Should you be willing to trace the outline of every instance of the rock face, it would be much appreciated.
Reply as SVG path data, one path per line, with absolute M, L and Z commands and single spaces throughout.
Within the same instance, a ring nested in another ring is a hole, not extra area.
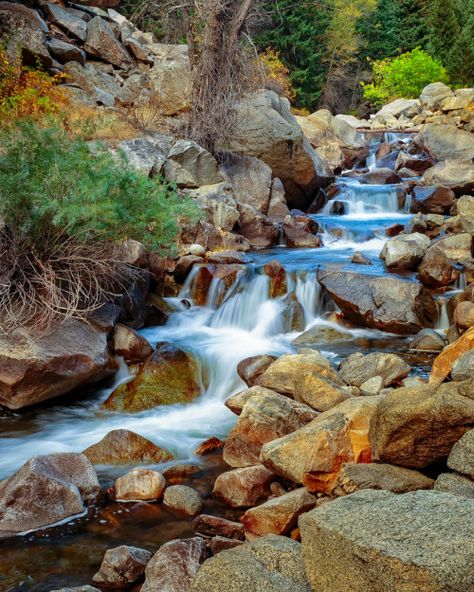
M 206 556 L 205 540 L 199 537 L 186 539 L 174 540 L 162 545 L 149 562 L 145 571 L 145 582 L 142 588 L 141 592 L 189 592 L 193 579 Z
M 242 102 L 237 113 L 237 126 L 232 138 L 223 148 L 229 151 L 248 156 L 257 157 L 271 167 L 274 176 L 279 178 L 283 183 L 291 205 L 298 207 L 311 203 L 315 190 L 333 177 L 332 171 L 323 162 L 306 139 L 294 116 L 291 114 L 289 102 L 284 98 L 278 97 L 273 91 L 260 91 Z
M 204 562 L 191 586 L 191 592 L 240 592 L 244 591 L 259 592 L 311 592 L 307 581 L 301 556 L 300 544 L 288 538 L 274 535 L 270 535 L 220 553 L 216 556 Z
M 380 403 L 372 419 L 369 436 L 373 446 L 373 455 L 376 460 L 413 468 L 420 468 L 428 466 L 447 457 L 453 445 L 470 429 L 474 426 L 474 402 L 472 386 L 473 382 L 470 380 L 465 382 L 444 384 L 440 386 L 428 385 L 415 388 L 400 388 L 386 395 Z
M 381 277 L 365 275 L 358 273 L 341 271 L 336 269 L 328 269 L 318 271 L 318 281 L 323 286 L 343 312 L 345 317 L 358 324 L 399 334 L 415 334 L 420 330 L 426 327 L 432 327 L 437 316 L 436 306 L 430 293 L 417 282 L 391 277 Z
M 160 499 L 166 486 L 166 481 L 162 474 L 156 471 L 144 468 L 136 468 L 116 480 L 115 485 L 115 498 L 120 501 L 136 501 L 141 500 L 148 501 L 152 501 Z
M 0 483 L 0 538 L 7 537 L 50 526 L 83 513 L 86 504 L 94 502 L 101 490 L 94 468 L 84 455 L 72 453 L 57 453 L 33 457 L 13 475 Z
M 163 405 L 189 402 L 198 396 L 200 392 L 197 375 L 197 368 L 195 360 L 188 354 L 168 344 L 160 344 L 153 354 L 140 369 L 136 377 L 129 382 L 118 387 L 104 403 L 105 408 L 117 411 L 137 412 L 154 407 L 158 405 Z
M 381 352 L 375 352 L 367 355 L 357 353 L 352 355 L 342 362 L 338 374 L 343 381 L 350 385 L 359 387 L 370 378 L 381 376 L 383 380 L 383 386 L 387 387 L 395 383 L 400 381 L 407 376 L 411 369 L 409 365 L 401 358 L 395 354 L 388 354 Z
M 261 465 L 249 466 L 251 467 L 240 468 L 223 473 L 217 477 L 213 490 L 213 495 L 223 499 L 226 504 L 234 508 L 255 506 L 268 498 L 271 494 L 270 485 L 274 477 L 273 473 Z
M 474 537 L 474 522 L 468 518 L 474 510 L 474 501 L 438 492 L 421 491 L 398 495 L 387 492 L 366 490 L 324 505 L 300 518 L 302 552 L 307 574 L 314 591 L 329 592 L 348 590 L 352 592 L 443 592 L 465 592 L 474 586 L 474 573 L 471 568 L 474 562 L 473 546 L 465 543 Z
M 94 584 L 116 587 L 122 587 L 130 585 L 139 580 L 144 576 L 145 568 L 152 555 L 149 551 L 140 548 L 123 545 L 106 551 L 102 563 L 98 572 L 94 575 L 93 580 Z
M 402 270 L 409 270 L 416 269 L 416 267 L 423 257 L 431 242 L 429 238 L 425 235 L 420 233 L 412 233 L 414 234 L 400 235 L 389 239 L 383 248 L 380 256 L 385 262 L 387 267 Z
M 94 465 L 125 465 L 135 463 L 159 463 L 168 461 L 173 459 L 173 455 L 167 451 L 158 447 L 149 440 L 140 435 L 128 430 L 113 430 L 104 436 L 101 441 L 87 448 L 83 453 Z
M 10 409 L 17 410 L 47 400 L 68 392 L 80 386 L 98 381 L 114 373 L 117 367 L 107 348 L 107 335 L 90 324 L 70 319 L 51 334 L 35 338 L 20 329 L 13 336 L 0 336 L 0 404 Z

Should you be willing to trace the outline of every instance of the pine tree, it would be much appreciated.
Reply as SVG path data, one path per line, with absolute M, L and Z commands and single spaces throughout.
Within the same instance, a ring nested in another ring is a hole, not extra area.
M 474 84 L 474 1 L 471 1 L 470 9 L 467 20 L 456 40 L 448 58 L 447 64 L 450 77 L 452 83 L 457 85 L 470 86 Z
M 458 7 L 455 0 L 432 0 L 431 5 L 429 18 L 430 30 L 430 45 L 431 53 L 445 64 L 449 61 L 449 57 L 455 43 L 460 33 L 460 24 L 458 18 Z

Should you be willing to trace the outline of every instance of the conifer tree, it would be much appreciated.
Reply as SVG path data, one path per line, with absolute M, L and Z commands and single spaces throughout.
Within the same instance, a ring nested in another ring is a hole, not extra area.
M 457 39 L 460 33 L 460 24 L 458 18 L 458 7 L 455 0 L 432 0 L 429 17 L 430 33 L 430 45 L 431 53 L 444 64 L 447 64 L 450 54 Z

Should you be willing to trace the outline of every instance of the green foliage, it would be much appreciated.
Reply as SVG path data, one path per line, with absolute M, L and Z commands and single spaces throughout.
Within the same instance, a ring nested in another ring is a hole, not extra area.
M 373 72 L 374 82 L 369 84 L 362 84 L 364 88 L 364 98 L 375 107 L 379 107 L 388 101 L 398 98 L 417 98 L 425 86 L 433 82 L 448 82 L 447 72 L 441 63 L 419 48 L 410 51 L 395 58 L 377 61 L 373 62 Z
M 446 62 L 451 82 L 458 86 L 472 86 L 474 83 L 474 0 L 470 0 L 464 7 L 464 24 L 450 51 Z
M 429 16 L 428 22 L 430 31 L 429 49 L 431 54 L 438 59 L 444 64 L 448 63 L 450 53 L 460 32 L 460 28 L 458 8 L 456 0 L 431 0 Z
M 179 196 L 173 186 L 158 178 L 150 179 L 137 172 L 130 170 L 120 158 L 116 158 L 107 151 L 99 148 L 92 154 L 87 144 L 79 139 L 71 139 L 62 131 L 56 128 L 41 129 L 27 120 L 5 130 L 0 139 L 0 216 L 13 236 L 22 238 L 29 248 L 41 252 L 44 237 L 51 233 L 75 238 L 84 242 L 97 240 L 119 242 L 126 239 L 139 240 L 152 249 L 166 251 L 172 249 L 183 218 L 196 218 L 196 210 L 188 199 Z

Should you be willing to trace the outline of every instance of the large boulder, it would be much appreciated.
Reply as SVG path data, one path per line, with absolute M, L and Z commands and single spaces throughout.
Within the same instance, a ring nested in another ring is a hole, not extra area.
M 253 592 L 310 592 L 301 556 L 300 544 L 288 538 L 275 535 L 269 535 L 223 552 L 204 562 L 193 582 L 191 588 L 191 592 L 240 592 L 244 591 Z
M 289 102 L 271 91 L 260 91 L 241 102 L 236 115 L 236 126 L 231 137 L 221 148 L 235 153 L 262 159 L 272 170 L 273 174 L 283 182 L 289 202 L 295 207 L 301 207 L 310 204 L 317 188 L 327 183 L 333 176 L 332 172 L 309 144 L 291 111 Z
M 204 185 L 195 189 L 184 189 L 183 193 L 190 196 L 196 200 L 196 201 L 205 212 L 207 222 L 220 229 L 232 231 L 238 221 L 240 216 L 235 197 L 234 187 L 229 182 L 225 181 L 208 185 Z
M 462 130 L 450 125 L 438 124 L 426 124 L 421 130 L 416 139 L 417 144 L 438 160 L 457 159 L 470 159 L 474 158 L 474 136 L 472 133 Z
M 376 352 L 366 355 L 359 352 L 350 356 L 345 360 L 341 364 L 338 374 L 343 381 L 350 385 L 359 387 L 370 378 L 380 376 L 383 380 L 383 386 L 388 387 L 395 383 L 399 382 L 409 374 L 411 367 L 401 358 L 395 354 L 380 352 Z
M 20 409 L 53 398 L 71 391 L 75 388 L 101 380 L 113 374 L 118 368 L 108 349 L 106 332 L 92 324 L 72 319 L 62 324 L 49 334 L 34 336 L 24 329 L 17 330 L 11 335 L 0 334 L 0 404 L 10 409 Z
M 470 377 L 474 375 L 474 348 L 465 353 L 460 356 L 454 363 L 452 367 L 451 374 L 451 379 L 454 381 L 461 381 L 469 379 Z
M 444 349 L 435 359 L 432 366 L 429 382 L 433 384 L 440 384 L 448 377 L 457 361 L 465 354 L 474 348 L 474 327 L 466 331 L 457 339 L 444 348 Z
M 213 495 L 220 498 L 228 505 L 235 508 L 255 506 L 268 498 L 271 493 L 270 486 L 274 477 L 273 473 L 261 465 L 249 466 L 251 467 L 240 468 L 225 472 L 218 476 L 214 484 Z
M 355 397 L 347 400 L 320 415 L 306 426 L 286 436 L 268 443 L 262 447 L 261 460 L 265 466 L 276 473 L 297 483 L 304 484 L 310 492 L 331 492 L 343 462 L 371 462 L 372 454 L 369 438 L 369 430 L 371 419 L 383 395 L 367 397 Z
M 144 574 L 146 566 L 152 555 L 148 550 L 130 546 L 123 545 L 118 547 L 107 550 L 102 561 L 99 571 L 93 577 L 93 583 L 100 585 L 114 587 L 126 587 L 134 583 L 142 578 Z
M 219 169 L 216 159 L 206 150 L 193 141 L 189 140 L 180 140 L 176 142 L 168 153 L 164 168 L 164 175 L 167 180 L 175 183 L 181 188 L 197 188 L 203 186 L 212 185 L 223 181 L 223 177 Z
M 326 109 L 322 109 L 308 116 L 296 118 L 307 138 L 315 148 L 335 144 L 340 147 L 355 149 L 363 148 L 366 143 L 363 135 L 359 132 L 351 125 L 342 119 L 334 116 Z
M 234 188 L 234 198 L 238 204 L 245 204 L 254 208 L 263 214 L 267 214 L 272 183 L 272 171 L 270 167 L 262 161 L 256 158 L 234 155 L 227 160 L 224 166 L 225 173 Z
M 437 214 L 447 214 L 455 201 L 455 196 L 453 191 L 447 187 L 442 187 L 434 185 L 421 187 L 415 186 L 412 193 L 412 199 L 410 203 L 410 210 L 412 213 Z
M 434 385 L 424 385 L 417 387 L 400 388 L 386 395 L 378 406 L 371 421 L 370 432 L 373 454 L 375 460 L 412 468 L 422 468 L 443 460 L 448 456 L 453 445 L 470 429 L 474 426 L 474 409 L 473 380 L 444 384 L 438 387 Z
M 345 317 L 352 321 L 361 325 L 399 334 L 415 334 L 420 330 L 427 327 L 433 327 L 437 314 L 436 305 L 430 293 L 419 282 L 384 276 L 375 276 L 352 272 L 348 272 L 335 268 L 329 268 L 318 272 L 318 281 L 323 286 L 343 312 Z
M 119 68 L 125 68 L 133 63 L 130 55 L 121 43 L 116 38 L 113 30 L 107 21 L 98 16 L 90 20 L 87 24 L 87 36 L 85 42 L 84 48 L 87 53 L 92 56 L 98 58 Z
M 439 248 L 435 244 L 427 250 L 418 268 L 419 277 L 421 281 L 425 286 L 437 288 L 449 285 L 456 280 L 459 275 L 453 264 L 443 251 Z
M 60 522 L 84 514 L 86 505 L 95 502 L 100 492 L 100 485 L 93 466 L 84 455 L 73 453 L 58 453 L 48 455 L 34 456 L 13 475 L 0 483 L 0 538 L 12 536 L 52 526 Z
M 381 258 L 389 268 L 395 268 L 399 270 L 411 270 L 415 269 L 423 257 L 432 242 L 426 235 L 417 232 L 410 234 L 402 234 L 388 240 L 385 244 L 380 255 Z
M 420 101 L 417 99 L 402 99 L 397 99 L 385 105 L 376 113 L 376 117 L 381 118 L 386 118 L 390 116 L 397 118 L 403 116 L 408 117 L 412 117 L 418 114 L 421 109 Z
M 445 100 L 453 97 L 454 95 L 453 91 L 448 86 L 441 82 L 436 82 L 428 85 L 424 88 L 420 96 L 420 101 L 422 108 L 431 111 L 439 109 Z
M 423 186 L 430 186 L 437 185 L 450 188 L 458 194 L 473 192 L 474 186 L 474 172 L 471 159 L 455 159 L 449 158 L 438 163 L 426 171 L 419 183 Z
M 69 35 L 84 42 L 87 36 L 87 24 L 80 13 L 78 14 L 66 8 L 64 8 L 57 3 L 43 3 L 42 7 L 50 21 Z M 106 21 L 103 22 L 107 25 Z
M 456 473 L 441 473 L 436 480 L 434 484 L 434 490 L 439 491 L 474 499 L 474 480 L 468 478 Z
M 474 479 L 474 429 L 472 429 L 465 433 L 461 438 L 453 447 L 448 458 L 447 464 L 450 469 Z
M 154 57 L 154 64 L 149 73 L 153 91 L 160 109 L 164 115 L 174 115 L 189 108 L 191 104 L 192 88 L 193 84 L 188 52 L 188 47 L 184 45 L 172 45 L 155 43 L 148 46 Z
M 303 556 L 308 577 L 315 592 L 330 592 L 346 590 L 353 592 L 448 592 L 465 592 L 474 587 L 474 549 L 470 542 L 474 535 L 474 523 L 471 517 L 474 510 L 474 501 L 434 491 L 418 491 L 400 495 L 384 491 L 366 490 L 325 504 L 300 518 Z
M 172 345 L 166 344 L 160 344 L 153 354 L 141 368 L 135 378 L 115 389 L 103 405 L 107 409 L 117 411 L 137 412 L 160 405 L 183 404 L 191 401 L 199 395 L 200 391 L 197 364 L 193 357 Z

